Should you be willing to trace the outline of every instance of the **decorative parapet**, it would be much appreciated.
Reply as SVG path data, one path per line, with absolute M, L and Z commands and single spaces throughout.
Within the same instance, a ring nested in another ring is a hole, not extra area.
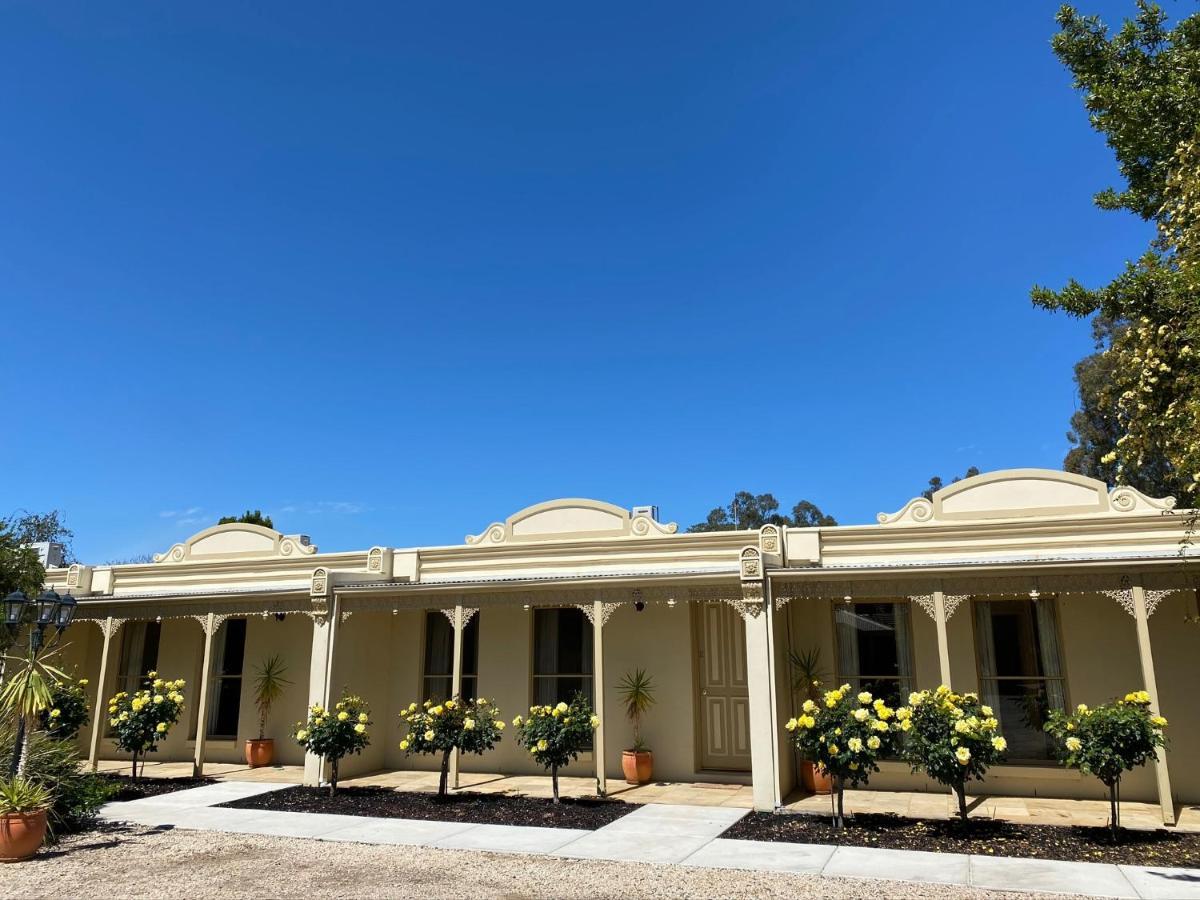
M 310 600 L 312 607 L 311 613 L 316 621 L 321 624 L 325 623 L 332 605 L 332 588 L 330 572 L 326 567 L 320 567 L 313 570 L 310 586 Z
M 317 549 L 306 535 L 286 535 L 265 527 L 246 523 L 229 523 L 208 528 L 173 546 L 167 552 L 153 556 L 154 563 L 203 562 L 228 559 L 301 557 L 315 554 Z
M 595 500 L 568 498 L 533 505 L 513 514 L 504 521 L 491 524 L 478 535 L 466 535 L 465 542 L 471 545 L 496 545 L 513 543 L 596 538 L 633 538 L 656 537 L 675 534 L 679 528 L 676 523 L 660 523 L 646 515 L 634 515 L 627 509 Z
M 70 566 L 67 573 L 66 588 L 68 592 L 74 595 L 83 595 L 91 592 L 92 586 L 93 567 L 76 563 Z
M 367 557 L 367 570 L 369 574 L 380 577 L 385 580 L 389 580 L 393 577 L 394 565 L 394 554 L 392 549 L 380 546 L 375 546 L 369 551 Z
M 920 497 L 911 500 L 895 513 L 878 513 L 877 520 L 880 525 L 905 525 L 950 522 L 1040 518 L 1082 515 L 1116 515 L 1136 513 L 1164 513 L 1174 509 L 1176 502 L 1175 497 L 1151 498 L 1130 487 L 1122 486 L 1110 491 L 1104 482 L 1072 473 L 1041 469 L 1014 469 L 986 473 L 956 482 L 933 493 L 930 498 Z
M 785 564 L 785 542 L 783 530 L 780 526 L 769 524 L 761 527 L 759 537 L 759 547 L 763 559 L 768 565 L 781 566 Z

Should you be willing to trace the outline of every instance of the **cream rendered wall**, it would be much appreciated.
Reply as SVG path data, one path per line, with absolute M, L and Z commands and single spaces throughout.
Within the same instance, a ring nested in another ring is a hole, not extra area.
M 1197 699 L 1197 689 L 1200 684 L 1200 624 L 1184 622 L 1184 616 L 1196 616 L 1197 600 L 1193 591 L 1172 594 L 1163 600 L 1149 621 L 1156 677 L 1162 714 L 1168 719 L 1167 735 L 1168 743 L 1167 753 L 1173 794 L 1176 799 L 1193 804 L 1200 802 L 1200 771 L 1195 764 L 1200 757 L 1200 703 Z M 1133 619 L 1122 611 L 1121 615 L 1130 633 L 1134 630 Z M 1137 687 L 1142 687 L 1139 670 Z
M 347 757 L 340 764 L 339 777 L 345 778 L 377 771 L 383 768 L 388 748 L 388 730 L 398 711 L 398 704 L 389 670 L 395 655 L 391 612 L 359 612 L 338 624 L 333 661 L 333 676 L 331 680 L 330 705 L 334 704 L 344 691 L 362 696 L 369 705 L 373 722 L 371 743 L 360 755 Z

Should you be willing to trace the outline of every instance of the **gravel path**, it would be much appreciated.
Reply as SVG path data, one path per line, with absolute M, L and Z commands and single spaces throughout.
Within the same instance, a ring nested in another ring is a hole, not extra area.
M 68 839 L 29 862 L 5 866 L 0 873 L 0 897 L 197 898 L 217 897 L 342 898 L 374 897 L 433 898 L 448 897 L 495 898 L 574 897 L 723 898 L 800 897 L 865 898 L 893 897 L 1030 899 L 1038 896 L 894 882 L 758 873 L 639 864 L 565 860 L 464 851 L 357 844 L 180 830 L 157 831 L 136 826 L 114 826 Z

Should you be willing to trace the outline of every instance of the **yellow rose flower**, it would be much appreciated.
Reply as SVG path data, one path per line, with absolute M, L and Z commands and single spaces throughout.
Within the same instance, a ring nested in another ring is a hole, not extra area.
M 868 748 L 872 750 L 878 750 L 881 745 L 881 741 L 879 737 L 873 735 L 868 738 L 867 743 Z
M 862 722 L 868 719 L 870 714 L 868 710 L 861 707 L 854 710 L 852 714 L 853 718 L 858 722 Z
M 87 686 L 89 683 L 89 679 L 85 678 L 81 678 L 83 679 L 79 679 L 78 684 L 81 686 Z
M 864 705 L 871 704 L 873 697 L 871 693 L 866 691 L 862 691 L 857 695 L 857 699 L 860 704 Z
M 806 713 L 811 713 L 816 711 L 817 707 L 813 700 L 807 698 L 802 705 L 802 710 Z
M 360 713 L 357 720 L 361 723 L 367 723 L 369 719 L 368 715 L 365 713 Z
M 1160 715 L 1150 718 L 1151 723 L 1161 728 L 1166 727 L 1168 723 L 1166 718 Z
M 832 755 L 837 755 L 839 752 L 839 747 L 835 744 L 829 744 L 827 748 L 829 753 Z
M 61 715 L 61 710 L 57 709 L 53 709 L 50 713 L 50 718 L 59 718 Z
M 590 718 L 590 724 L 593 729 L 597 729 L 600 723 L 600 718 L 596 715 L 592 715 Z M 1165 725 L 1165 719 L 1164 722 Z
M 346 711 L 342 711 L 337 714 L 338 721 L 345 721 L 349 719 L 349 715 Z
M 354 725 L 354 729 L 356 733 L 360 734 L 364 733 L 366 729 L 366 725 L 360 722 Z
M 518 715 L 513 719 L 513 726 L 518 728 L 522 726 L 523 720 L 522 716 Z
M 469 731 L 474 730 L 475 724 L 475 720 L 471 718 L 465 718 L 463 722 L 463 727 L 465 731 Z
M 156 732 L 161 734 L 166 733 L 167 729 L 167 723 L 161 721 L 156 727 Z
M 158 705 L 164 702 L 165 698 L 162 694 L 156 694 L 153 699 L 154 704 Z
M 424 739 L 427 741 L 431 741 L 435 738 L 435 734 L 433 730 L 426 730 L 424 734 Z
M 493 723 L 497 730 L 502 731 L 505 729 L 505 723 L 501 720 L 496 719 Z
M 955 752 L 955 756 L 960 764 L 965 765 L 970 761 L 971 757 L 970 750 L 964 746 L 960 746 Z
M 547 750 L 548 746 L 547 741 L 543 739 L 537 742 L 537 751 L 543 751 Z
M 308 736 L 307 730 L 302 729 L 297 732 L 295 736 L 297 741 L 304 741 Z
M 402 751 L 406 751 L 409 746 L 409 741 L 407 739 L 400 741 L 399 747 Z
M 559 702 L 554 708 L 561 714 L 567 712 L 569 706 L 564 702 Z
M 1081 749 L 1082 743 L 1079 738 L 1073 736 L 1067 738 L 1065 742 L 1066 747 L 1070 752 L 1075 752 Z
M 991 745 L 998 751 L 1003 752 L 1007 749 L 1007 740 L 1003 737 L 998 735 L 991 738 Z
M 797 719 L 793 717 L 789 719 L 785 725 L 785 729 L 790 732 L 795 730 L 797 726 Z
M 863 744 L 862 740 L 856 737 L 852 737 L 847 743 L 850 750 L 856 753 L 861 752 L 863 748 Z

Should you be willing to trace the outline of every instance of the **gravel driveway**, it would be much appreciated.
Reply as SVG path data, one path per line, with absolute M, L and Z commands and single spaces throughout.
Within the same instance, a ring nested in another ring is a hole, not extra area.
M 146 897 L 165 898 L 292 897 L 317 898 L 400 897 L 407 898 L 472 897 L 503 898 L 586 897 L 721 898 L 802 897 L 866 898 L 893 897 L 966 898 L 1031 898 L 1036 896 L 881 881 L 826 878 L 626 863 L 564 860 L 467 851 L 369 845 L 181 830 L 158 831 L 137 826 L 114 826 L 68 839 L 29 862 L 4 866 L 0 872 L 0 897 Z

